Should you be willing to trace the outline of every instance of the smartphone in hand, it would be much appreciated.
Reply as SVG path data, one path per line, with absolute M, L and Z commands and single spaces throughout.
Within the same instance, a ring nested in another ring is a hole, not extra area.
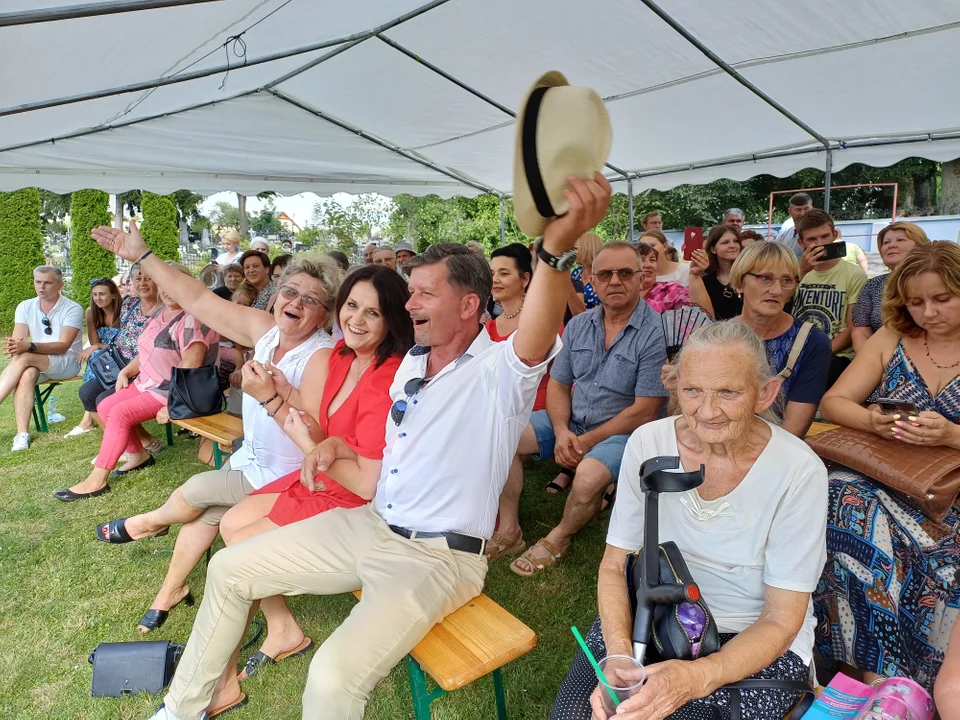
M 896 400 L 885 398 L 880 398 L 877 403 L 883 413 L 889 415 L 914 416 L 918 415 L 919 411 L 914 403 L 906 401 Z
M 839 241 L 822 246 L 824 250 L 819 259 L 819 261 L 825 261 L 845 258 L 847 251 L 846 241 Z

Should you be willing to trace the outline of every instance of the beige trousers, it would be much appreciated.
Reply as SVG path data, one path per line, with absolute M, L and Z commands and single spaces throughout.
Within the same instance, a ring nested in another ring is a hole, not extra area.
M 232 507 L 240 502 L 254 490 L 241 471 L 231 469 L 229 459 L 221 468 L 202 472 L 191 477 L 181 487 L 184 500 L 193 507 L 206 510 L 198 520 L 200 523 L 211 526 L 218 526 L 224 514 Z
M 484 556 L 449 550 L 444 538 L 408 540 L 390 531 L 371 505 L 348 509 L 338 508 L 242 541 L 215 554 L 209 566 L 205 592 L 189 641 L 163 703 L 180 720 L 198 720 L 209 703 L 218 678 L 246 630 L 246 621 L 252 601 L 274 595 L 339 594 L 363 588 L 363 597 L 340 627 L 319 647 L 312 660 L 303 697 L 303 718 L 314 720 L 360 719 L 372 689 L 438 622 L 481 592 L 488 564 Z

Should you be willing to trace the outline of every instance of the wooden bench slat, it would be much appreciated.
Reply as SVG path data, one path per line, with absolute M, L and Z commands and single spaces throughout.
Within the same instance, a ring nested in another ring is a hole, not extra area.
M 840 426 L 822 422 L 813 422 L 806 435 L 808 438 L 837 428 Z
M 233 440 L 243 436 L 243 428 L 242 419 L 226 413 L 220 413 L 216 415 L 179 420 L 171 420 L 171 422 L 181 427 L 229 448 L 232 444 Z
M 448 616 L 431 630 L 428 634 L 411 652 L 412 656 L 440 687 L 448 692 L 469 684 L 534 649 L 537 644 L 537 636 L 531 629 L 487 596 L 481 594 Z M 359 599 L 362 591 L 355 591 L 354 595 Z

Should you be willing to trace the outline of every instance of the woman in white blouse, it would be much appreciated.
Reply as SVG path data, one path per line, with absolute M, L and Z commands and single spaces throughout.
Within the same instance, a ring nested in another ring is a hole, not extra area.
M 686 493 L 664 493 L 659 497 L 660 542 L 675 541 L 717 623 L 722 647 L 717 652 L 693 661 L 669 660 L 646 665 L 647 680 L 640 693 L 620 704 L 617 717 L 689 720 L 711 716 L 709 705 L 726 708 L 730 699 L 722 686 L 749 677 L 807 682 L 812 658 L 815 620 L 810 603 L 826 558 L 825 535 L 828 485 L 825 466 L 803 442 L 765 419 L 779 392 L 779 381 L 770 372 L 764 344 L 745 323 L 736 320 L 707 326 L 691 335 L 680 354 L 678 391 L 681 415 L 640 426 L 627 443 L 598 583 L 599 616 L 585 639 L 596 657 L 633 654 L 631 608 L 624 579 L 627 554 L 638 551 L 643 541 L 644 497 L 638 480 L 641 463 L 656 456 L 678 456 L 686 472 L 705 466 L 705 483 Z M 553 720 L 584 720 L 604 716 L 596 676 L 581 651 L 562 686 L 551 716 Z M 742 717 L 784 718 L 797 701 L 799 693 L 788 690 L 742 690 Z
M 141 633 L 160 627 L 175 604 L 194 602 L 185 579 L 218 535 L 219 521 L 227 509 L 255 490 L 302 466 L 304 454 L 281 429 L 291 407 L 304 412 L 311 431 L 322 437 L 317 419 L 333 341 L 326 329 L 330 324 L 332 303 L 343 275 L 333 261 L 299 258 L 288 265 L 281 279 L 273 314 L 229 302 L 210 292 L 201 282 L 174 271 L 149 253 L 134 222 L 129 233 L 106 227 L 94 229 L 93 236 L 103 247 L 131 261 L 140 261 L 143 272 L 161 285 L 185 310 L 221 334 L 254 349 L 254 359 L 243 366 L 243 445 L 221 469 L 199 473 L 175 490 L 163 506 L 147 513 L 103 523 L 95 528 L 98 539 L 115 545 L 165 533 L 171 525 L 182 523 L 168 573 L 150 609 L 139 622 Z

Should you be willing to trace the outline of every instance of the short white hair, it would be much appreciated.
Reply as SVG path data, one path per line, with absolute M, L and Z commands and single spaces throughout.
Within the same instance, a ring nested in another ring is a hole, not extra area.
M 53 274 L 58 282 L 63 282 L 63 274 L 59 267 L 48 265 L 43 265 L 35 268 L 33 272 L 34 277 L 38 274 Z

